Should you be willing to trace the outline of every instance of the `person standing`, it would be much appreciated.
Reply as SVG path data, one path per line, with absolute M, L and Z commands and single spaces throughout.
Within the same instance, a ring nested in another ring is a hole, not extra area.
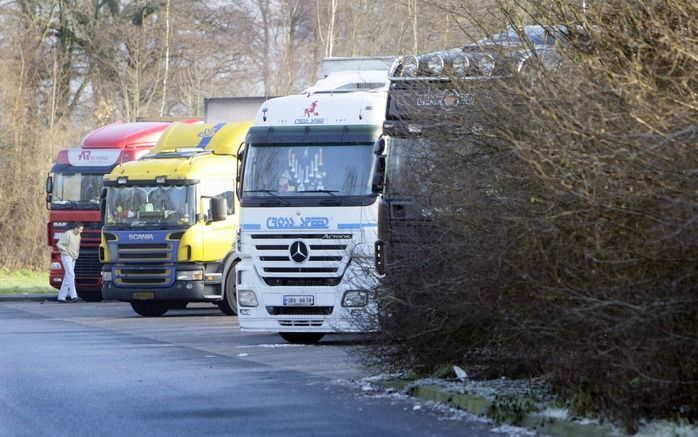
M 72 229 L 64 233 L 58 241 L 57 246 L 61 253 L 61 261 L 65 272 L 59 292 L 58 297 L 58 302 L 76 302 L 78 299 L 75 283 L 74 267 L 79 255 L 80 242 L 83 223 L 75 223 Z M 70 297 L 70 301 L 66 300 L 68 294 Z

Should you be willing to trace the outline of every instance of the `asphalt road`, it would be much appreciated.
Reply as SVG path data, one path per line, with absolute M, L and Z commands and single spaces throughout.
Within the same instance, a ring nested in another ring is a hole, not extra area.
M 182 310 L 174 310 L 160 318 L 143 318 L 135 315 L 126 303 L 68 304 L 48 302 L 0 302 L 0 436 L 212 436 L 216 435 L 295 436 L 429 436 L 466 435 L 471 436 L 504 435 L 491 431 L 491 425 L 452 410 L 436 408 L 414 399 L 373 390 L 359 379 L 368 375 L 354 359 L 362 339 L 354 336 L 330 335 L 316 346 L 290 346 L 275 334 L 253 334 L 239 332 L 236 318 L 223 316 L 216 307 L 202 304 Z

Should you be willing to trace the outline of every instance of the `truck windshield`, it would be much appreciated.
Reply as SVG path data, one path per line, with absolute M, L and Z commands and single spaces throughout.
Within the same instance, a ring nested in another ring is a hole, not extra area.
M 372 144 L 351 145 L 341 144 L 313 144 L 269 145 L 249 145 L 245 168 L 243 186 L 243 197 L 248 196 L 292 197 L 325 195 L 329 197 L 344 196 L 362 196 L 371 194 L 372 155 Z
M 54 176 L 54 186 L 51 200 L 52 208 L 59 209 L 63 208 L 80 209 L 99 209 L 99 196 L 102 185 L 103 175 L 99 174 L 65 173 L 56 173 Z
M 117 227 L 161 227 L 190 226 L 194 224 L 196 219 L 196 190 L 194 185 L 185 186 L 181 185 L 165 186 L 130 186 L 108 187 L 105 217 L 105 225 Z

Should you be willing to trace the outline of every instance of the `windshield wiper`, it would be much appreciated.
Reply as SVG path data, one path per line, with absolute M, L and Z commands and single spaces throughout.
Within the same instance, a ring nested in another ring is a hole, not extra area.
M 290 203 L 274 193 L 277 190 L 262 189 L 260 190 L 244 190 L 243 193 L 264 193 L 268 194 L 272 197 L 277 200 L 281 203 L 286 206 L 290 206 Z
M 316 190 L 308 190 L 298 191 L 296 192 L 303 193 L 324 193 L 328 194 L 333 197 L 337 197 L 334 193 L 338 192 L 338 190 L 330 190 L 318 189 Z

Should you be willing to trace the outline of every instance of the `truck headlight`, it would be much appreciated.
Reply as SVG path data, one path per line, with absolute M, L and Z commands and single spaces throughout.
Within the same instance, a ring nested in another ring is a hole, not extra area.
M 62 264 L 59 262 L 52 262 L 50 266 L 50 269 L 53 270 L 59 270 L 62 268 Z
M 101 271 L 102 281 L 103 282 L 111 282 L 112 280 L 112 272 L 110 271 L 103 271 L 102 273 Z
M 178 280 L 191 281 L 199 280 L 203 280 L 203 271 L 201 270 L 195 270 L 191 271 L 178 271 L 177 274 L 176 279 Z
M 367 305 L 368 301 L 368 295 L 366 291 L 351 290 L 345 292 L 342 301 L 342 306 L 347 307 L 363 307 Z
M 239 291 L 237 293 L 238 302 L 241 307 L 258 307 L 258 302 L 256 296 L 254 292 L 249 290 L 245 290 Z

